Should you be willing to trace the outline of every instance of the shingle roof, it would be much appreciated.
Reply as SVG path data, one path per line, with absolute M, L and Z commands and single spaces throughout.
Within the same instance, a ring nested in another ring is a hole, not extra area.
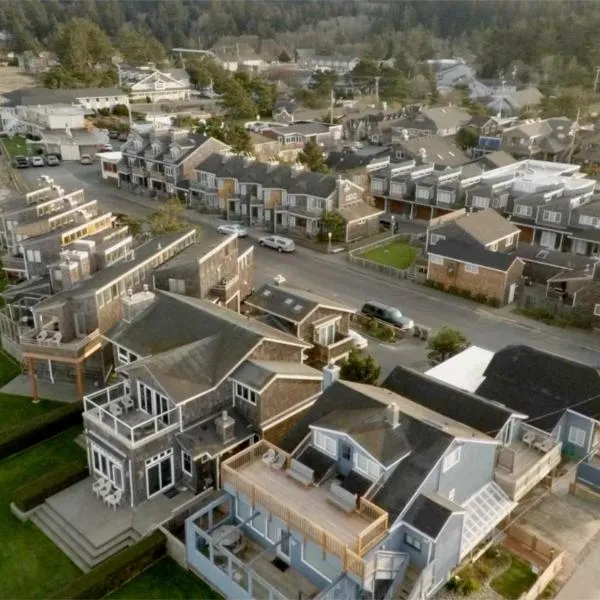
M 488 400 L 483 397 L 465 391 L 403 366 L 396 366 L 391 372 L 383 383 L 383 387 L 403 396 L 428 408 L 471 427 L 483 433 L 493 436 L 507 423 L 514 411 L 509 408 Z
M 457 145 L 447 138 L 435 135 L 430 136 L 424 136 L 398 142 L 397 145 L 410 155 L 415 158 L 419 157 L 424 149 L 427 159 L 438 165 L 454 167 L 465 164 L 469 159 Z
M 374 217 L 383 213 L 384 211 L 371 206 L 367 202 L 360 201 L 340 206 L 337 210 L 343 217 L 347 223 L 363 219 Z
M 230 376 L 237 381 L 247 385 L 256 390 L 261 390 L 269 383 L 279 375 L 284 375 L 290 377 L 318 379 L 322 379 L 322 372 L 305 364 L 293 362 L 275 361 L 247 360 Z
M 586 266 L 590 268 L 597 262 L 595 258 L 586 256 L 546 249 L 537 245 L 519 244 L 516 250 L 516 254 L 525 262 L 533 262 L 556 267 L 563 269 L 585 269 Z
M 403 519 L 408 524 L 435 540 L 446 524 L 448 520 L 454 512 L 446 499 L 437 494 L 428 495 L 420 494 L 412 504 Z M 461 509 L 456 504 L 454 509 Z
M 567 408 L 571 407 L 574 411 L 594 419 L 600 419 L 600 373 L 592 367 L 524 345 L 506 347 L 495 354 L 484 373 L 485 379 L 476 392 L 480 395 L 502 403 L 529 416 L 529 421 L 539 428 L 551 432 Z
M 54 104 L 71 103 L 78 98 L 104 97 L 109 96 L 111 97 L 127 95 L 124 91 L 119 88 L 113 87 L 107 88 L 56 89 L 38 88 L 27 88 L 3 94 L 11 104 L 18 106 L 30 106 Z
M 453 222 L 455 224 L 478 242 L 485 245 L 497 240 L 519 232 L 519 229 L 492 208 L 487 209 L 471 213 Z M 442 227 L 437 231 L 443 231 L 444 227 Z

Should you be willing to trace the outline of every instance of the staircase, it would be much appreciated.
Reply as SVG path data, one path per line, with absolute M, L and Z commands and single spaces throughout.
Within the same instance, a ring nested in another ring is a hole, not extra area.
M 141 537 L 132 527 L 99 546 L 95 546 L 70 523 L 54 510 L 48 502 L 44 502 L 31 517 L 31 521 L 36 525 L 84 572 L 88 572 L 94 567 L 119 551 L 131 545 Z
M 421 574 L 421 572 L 413 566 L 411 565 L 407 570 L 403 581 L 401 586 L 397 593 L 396 597 L 402 600 L 407 600 L 410 598 L 414 588 L 414 586 L 418 579 Z

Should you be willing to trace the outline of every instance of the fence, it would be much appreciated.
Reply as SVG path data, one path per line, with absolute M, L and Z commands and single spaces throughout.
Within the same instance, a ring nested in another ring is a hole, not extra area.
M 552 298 L 545 295 L 547 287 L 538 285 L 526 286 L 521 285 L 516 296 L 517 307 L 528 310 L 541 310 L 546 311 L 554 316 L 568 318 L 579 310 L 557 298 Z

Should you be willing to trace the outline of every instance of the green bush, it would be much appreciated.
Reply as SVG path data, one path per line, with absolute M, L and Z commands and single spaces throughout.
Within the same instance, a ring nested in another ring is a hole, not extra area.
M 494 297 L 490 297 L 488 300 L 488 303 L 491 307 L 498 308 L 501 306 L 501 303 L 499 299 Z
M 24 422 L 14 427 L 4 430 L 0 435 L 0 460 L 22 450 L 38 443 L 82 422 L 82 415 L 83 407 L 81 401 L 64 405 L 57 409 Z
M 484 304 L 488 304 L 488 299 L 486 295 L 482 293 L 476 293 L 473 298 L 476 302 Z
M 471 565 L 464 568 L 450 579 L 446 584 L 446 588 L 452 591 L 458 592 L 464 596 L 467 596 L 475 592 L 480 589 L 481 585 L 480 581 L 477 578 L 475 569 Z
M 458 295 L 460 291 L 458 287 L 454 285 L 449 285 L 447 289 L 447 292 L 454 295 Z
M 19 510 L 26 512 L 34 508 L 45 501 L 49 497 L 87 477 L 89 473 L 87 466 L 79 461 L 74 461 L 62 465 L 48 472 L 44 475 L 16 489 L 13 495 L 13 501 Z
M 157 530 L 150 535 L 141 539 L 135 544 L 113 556 L 87 573 L 79 577 L 50 597 L 60 599 L 68 598 L 72 600 L 81 599 L 88 599 L 93 600 L 102 598 L 123 586 L 123 584 L 135 577 L 151 564 L 166 554 L 166 539 L 163 533 Z
M 393 342 L 396 338 L 396 333 L 395 329 L 391 326 L 381 323 L 373 318 L 369 318 L 365 326 L 366 332 L 372 336 L 382 341 L 389 342 Z

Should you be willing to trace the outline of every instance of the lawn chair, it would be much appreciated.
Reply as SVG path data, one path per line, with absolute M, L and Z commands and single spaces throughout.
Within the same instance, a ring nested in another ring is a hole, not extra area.
M 523 443 L 530 447 L 532 446 L 536 439 L 536 434 L 532 431 L 528 431 L 523 435 L 522 439 Z
M 286 460 L 286 456 L 282 453 L 278 453 L 276 459 L 271 463 L 271 467 L 277 470 L 281 470 L 285 465 Z
M 106 480 L 107 479 L 101 478 L 99 478 L 93 483 L 92 488 L 93 493 L 97 496 L 99 495 L 99 491 L 105 487 L 107 483 L 111 483 Z
M 122 415 L 123 411 L 121 407 L 118 402 L 112 402 L 114 403 L 109 404 L 109 411 L 113 416 L 117 417 Z
M 110 495 L 112 489 L 112 485 L 110 481 L 106 480 L 103 487 L 99 487 L 97 491 L 97 494 L 100 499 L 103 499 Z
M 52 342 L 57 345 L 59 345 L 61 342 L 62 338 L 62 334 L 60 331 L 56 331 L 58 332 L 55 332 L 52 338 Z
M 48 332 L 46 329 L 42 329 L 36 336 L 36 340 L 39 342 L 45 342 L 48 337 Z
M 135 405 L 134 400 L 130 397 L 126 397 L 121 400 L 121 401 L 125 411 L 128 411 L 129 409 L 133 409 Z
M 265 464 L 270 465 L 272 464 L 276 457 L 276 453 L 274 449 L 270 448 L 271 449 L 267 450 L 262 457 L 262 460 Z
M 104 499 L 107 504 L 115 510 L 120 503 L 122 496 L 122 490 L 117 489 L 111 494 L 107 495 Z

